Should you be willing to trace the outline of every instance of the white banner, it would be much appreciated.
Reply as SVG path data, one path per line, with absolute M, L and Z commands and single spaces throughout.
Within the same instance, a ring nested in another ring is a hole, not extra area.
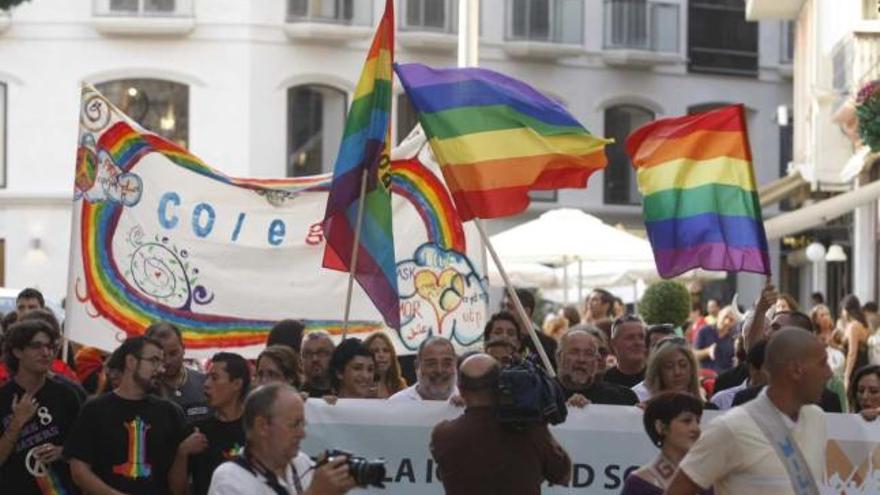
M 306 408 L 307 434 L 301 449 L 314 457 L 329 448 L 341 449 L 370 459 L 381 457 L 387 460 L 386 489 L 358 490 L 359 493 L 414 495 L 438 495 L 444 493 L 429 448 L 431 430 L 439 421 L 456 417 L 463 410 L 444 403 L 432 402 L 393 402 L 374 400 L 340 400 L 333 407 L 318 399 L 308 399 Z M 653 459 L 657 451 L 644 431 L 641 410 L 635 407 L 591 405 L 583 409 L 570 409 L 567 422 L 550 429 L 571 457 L 574 467 L 571 487 L 545 487 L 543 494 L 619 494 L 626 476 L 635 469 Z M 856 415 L 828 414 L 827 471 L 820 483 L 821 493 L 831 495 L 880 494 L 880 424 L 866 422 Z M 708 411 L 703 418 L 703 425 L 708 424 L 719 413 Z
M 322 225 L 330 176 L 277 179 L 245 179 L 229 177 L 208 166 L 182 148 L 140 128 L 92 88 L 83 89 L 77 160 L 66 327 L 72 340 L 111 351 L 127 335 L 139 335 L 151 322 L 168 321 L 181 327 L 190 356 L 206 357 L 221 349 L 237 351 L 253 358 L 262 348 L 268 330 L 275 321 L 285 318 L 304 319 L 308 330 L 321 329 L 340 335 L 348 274 L 321 268 L 324 248 Z M 473 226 L 463 226 L 437 171 L 421 164 L 432 160 L 422 135 L 395 150 L 393 168 L 393 215 L 402 329 L 388 330 L 400 354 L 412 353 L 429 334 L 450 337 L 459 348 L 480 340 L 488 305 L 481 244 Z M 349 333 L 361 337 L 382 327 L 381 316 L 356 284 Z M 420 152 L 418 160 L 397 160 Z

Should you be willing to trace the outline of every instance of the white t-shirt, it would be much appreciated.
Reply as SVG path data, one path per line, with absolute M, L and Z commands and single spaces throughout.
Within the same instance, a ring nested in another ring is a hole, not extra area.
M 764 495 L 793 495 L 793 490 L 785 467 L 761 430 L 744 407 L 736 407 L 714 419 L 704 430 L 701 436 L 680 464 L 680 468 L 691 480 L 704 489 L 713 486 L 715 495 L 759 494 Z M 792 437 L 801 450 L 817 482 L 821 482 L 824 469 L 827 438 L 824 414 L 818 406 L 809 405 L 801 408 L 797 423 L 780 412 L 786 426 L 792 429 Z
M 640 402 L 644 402 L 651 398 L 651 394 L 643 380 L 631 388 L 631 389 L 636 395 L 639 401 Z
M 266 483 L 265 478 L 259 475 L 255 475 L 233 462 L 225 462 L 214 471 L 208 493 L 210 495 L 276 495 L 275 491 Z M 294 480 L 293 470 L 295 469 L 298 474 L 303 491 L 309 488 L 312 478 L 314 462 L 304 453 L 300 452 L 286 469 L 284 478 L 277 481 L 292 495 L 297 495 L 296 486 Z
M 714 395 L 710 401 L 717 406 L 718 406 L 719 410 L 726 410 L 731 409 L 736 393 L 747 388 L 748 386 L 748 380 L 744 380 L 741 384 L 728 389 L 723 390 Z
M 396 401 L 422 401 L 424 400 L 419 394 L 416 389 L 418 382 L 390 396 L 387 400 Z M 454 386 L 450 397 L 460 394 L 456 386 Z

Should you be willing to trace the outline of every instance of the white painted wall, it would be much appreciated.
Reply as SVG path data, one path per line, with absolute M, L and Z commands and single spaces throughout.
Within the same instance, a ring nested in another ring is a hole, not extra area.
M 350 42 L 293 42 L 284 34 L 285 0 L 195 0 L 195 29 L 185 35 L 161 37 L 153 35 L 105 36 L 94 29 L 91 0 L 32 0 L 13 10 L 9 29 L 0 33 L 0 81 L 8 85 L 7 139 L 7 188 L 0 191 L 0 237 L 6 240 L 6 286 L 38 285 L 50 296 L 62 297 L 66 286 L 70 191 L 73 178 L 80 82 L 94 83 L 124 77 L 161 77 L 190 85 L 189 137 L 192 151 L 214 166 L 232 175 L 279 176 L 285 172 L 287 87 L 305 83 L 323 83 L 351 92 L 356 84 L 369 40 Z M 504 52 L 504 0 L 482 1 L 481 65 L 524 79 L 540 89 L 563 99 L 572 111 L 593 133 L 603 133 L 603 108 L 616 103 L 638 103 L 654 109 L 661 115 L 684 114 L 688 106 L 707 102 L 740 101 L 750 107 L 750 133 L 759 182 L 768 182 L 778 176 L 779 142 L 774 118 L 777 105 L 791 104 L 791 83 L 778 72 L 780 46 L 778 21 L 760 25 L 761 59 L 758 79 L 688 74 L 684 62 L 687 45 L 687 1 L 680 0 L 680 63 L 645 69 L 611 67 L 602 62 L 603 0 L 584 0 L 584 50 L 580 56 L 556 60 L 513 59 Z M 489 223 L 494 232 L 556 206 L 578 206 L 613 221 L 636 226 L 642 221 L 639 207 L 604 205 L 601 173 L 594 176 L 588 190 L 560 191 L 558 203 L 535 203 L 527 214 Z M 410 50 L 399 46 L 396 59 L 444 66 L 455 64 L 455 50 Z M 29 251 L 30 239 L 39 234 L 42 254 Z M 374 21 L 380 17 L 383 1 L 373 1 Z

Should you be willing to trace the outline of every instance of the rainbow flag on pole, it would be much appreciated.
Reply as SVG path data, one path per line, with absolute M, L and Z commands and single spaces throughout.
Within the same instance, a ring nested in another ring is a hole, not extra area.
M 356 235 L 355 230 L 359 209 L 363 207 L 363 220 L 358 242 L 357 265 L 354 269 L 355 278 L 382 315 L 387 325 L 399 329 L 400 322 L 396 267 L 392 233 L 391 196 L 390 135 L 389 117 L 391 112 L 394 38 L 394 21 L 393 0 L 386 0 L 385 10 L 372 43 L 351 104 L 334 170 L 323 227 L 326 241 L 323 267 L 350 272 Z M 365 169 L 367 183 L 365 196 L 361 202 L 361 187 Z
M 757 190 L 742 105 L 733 105 L 709 112 L 683 117 L 663 119 L 648 124 L 634 131 L 627 140 L 626 149 L 637 172 L 639 188 L 644 197 L 643 204 L 644 219 L 659 274 L 665 278 L 673 277 L 693 268 L 700 267 L 711 270 L 742 271 L 770 274 L 770 266 L 767 242 Z
M 611 141 L 593 136 L 559 104 L 523 82 L 487 69 L 474 68 L 435 69 L 419 64 L 395 65 L 395 69 L 418 115 L 462 219 L 502 217 L 519 213 L 528 207 L 528 191 L 585 187 L 591 174 L 607 165 L 604 148 Z

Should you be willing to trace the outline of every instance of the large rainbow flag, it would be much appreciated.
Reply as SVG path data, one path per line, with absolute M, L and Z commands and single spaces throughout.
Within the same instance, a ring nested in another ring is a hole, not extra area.
M 559 104 L 523 82 L 487 69 L 473 68 L 435 69 L 419 64 L 395 65 L 396 71 L 418 114 L 462 219 L 502 217 L 519 213 L 529 205 L 528 191 L 585 187 L 591 174 L 607 165 L 604 148 L 611 141 L 593 136 Z
M 627 151 L 637 172 L 639 188 L 644 197 L 643 204 L 644 218 L 659 274 L 665 278 L 673 277 L 693 268 L 700 267 L 711 270 L 742 271 L 770 274 L 770 262 L 742 105 L 733 105 L 709 112 L 682 117 L 663 119 L 645 125 L 631 134 L 626 143 Z
M 385 10 L 376 32 L 357 86 L 347 120 L 335 167 L 324 220 L 324 230 L 327 242 L 323 262 L 324 267 L 342 271 L 354 271 L 355 278 L 383 316 L 387 325 L 393 328 L 400 328 L 400 314 L 391 215 L 390 116 L 392 97 L 394 34 L 394 17 L 393 0 L 386 0 Z M 359 235 L 355 232 L 360 208 L 363 216 Z M 351 268 L 356 239 L 358 252 L 356 266 Z M 361 198 L 362 180 L 367 180 L 365 197 Z

